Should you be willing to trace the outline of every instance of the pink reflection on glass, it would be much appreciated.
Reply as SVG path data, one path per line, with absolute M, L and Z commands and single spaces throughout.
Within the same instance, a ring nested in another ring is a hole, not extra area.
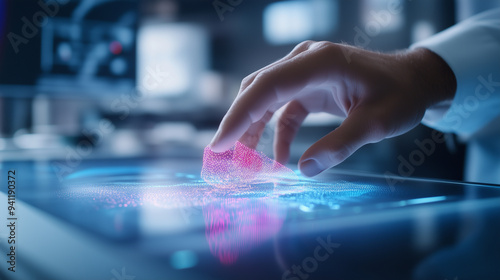
M 292 170 L 269 158 L 261 152 L 249 148 L 238 142 L 229 150 L 221 153 L 214 153 L 209 147 L 205 147 L 201 176 L 205 183 L 220 188 L 206 198 L 213 203 L 208 203 L 203 207 L 203 211 L 206 227 L 205 233 L 211 253 L 215 256 L 224 264 L 231 264 L 237 260 L 239 255 L 249 250 L 277 233 L 282 226 L 285 212 L 277 206 L 277 201 L 267 202 L 267 198 L 243 198 L 233 197 L 239 192 L 254 189 L 256 184 L 270 183 L 274 185 L 290 181 L 295 182 L 299 178 Z
M 235 145 L 230 150 L 220 153 L 215 153 L 208 147 L 205 148 L 203 160 L 203 166 L 201 176 L 208 184 L 219 187 L 230 187 L 236 185 L 272 182 L 277 182 L 286 179 L 298 179 L 297 175 L 290 169 L 279 163 L 269 158 L 261 152 L 249 148 L 237 141 Z
M 211 253 L 219 259 L 221 263 L 226 265 L 234 263 L 240 255 L 250 250 L 276 234 L 282 226 L 285 214 L 284 209 L 279 207 L 275 201 L 267 203 L 265 199 L 258 200 L 247 198 L 219 198 L 221 199 L 202 208 L 206 226 L 205 232 Z

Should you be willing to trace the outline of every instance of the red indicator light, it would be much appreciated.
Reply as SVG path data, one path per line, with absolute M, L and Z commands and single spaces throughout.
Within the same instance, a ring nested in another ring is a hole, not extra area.
M 121 53 L 123 49 L 123 48 L 120 42 L 116 41 L 114 41 L 110 43 L 109 48 L 112 54 L 117 55 Z

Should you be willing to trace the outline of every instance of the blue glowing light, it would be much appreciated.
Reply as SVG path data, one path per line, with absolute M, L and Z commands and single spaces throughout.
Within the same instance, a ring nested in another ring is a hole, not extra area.
M 447 200 L 445 199 L 448 197 L 444 196 L 438 196 L 434 197 L 430 197 L 413 199 L 407 200 L 406 203 L 408 205 L 422 204 L 435 202 Z
M 176 251 L 176 252 L 172 254 L 170 261 L 173 268 L 178 269 L 185 269 L 193 267 L 198 263 L 198 258 L 196 254 L 192 251 L 188 250 L 183 250 L 179 251 Z
M 66 179 L 74 179 L 86 177 L 105 176 L 109 176 L 129 174 L 135 174 L 152 173 L 151 168 L 135 167 L 107 167 L 105 168 L 95 168 L 87 169 L 75 172 L 67 176 Z

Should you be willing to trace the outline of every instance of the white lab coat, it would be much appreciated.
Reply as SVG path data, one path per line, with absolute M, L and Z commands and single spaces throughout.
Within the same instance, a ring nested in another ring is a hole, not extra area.
M 452 132 L 457 134 L 467 141 L 466 169 L 465 180 L 500 184 L 500 9 L 494 9 L 469 18 L 446 30 L 411 46 L 411 48 L 423 47 L 433 51 L 444 59 L 452 69 L 457 79 L 457 89 L 455 97 L 451 104 L 441 104 L 429 109 L 423 119 L 422 123 L 435 129 L 445 132 Z

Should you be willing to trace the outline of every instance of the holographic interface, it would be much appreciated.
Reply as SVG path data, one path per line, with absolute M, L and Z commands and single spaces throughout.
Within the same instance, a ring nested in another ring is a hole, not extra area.
M 98 217 L 110 217 L 109 227 L 103 233 L 114 238 L 136 238 L 130 233 L 145 234 L 189 231 L 197 227 L 204 227 L 206 240 L 211 253 L 225 266 L 236 262 L 242 254 L 248 253 L 260 244 L 279 234 L 288 216 L 296 221 L 302 219 L 307 220 L 314 216 L 325 217 L 356 209 L 352 207 L 364 201 L 377 201 L 380 195 L 390 194 L 390 188 L 367 184 L 357 184 L 342 180 L 334 182 L 323 182 L 303 177 L 286 167 L 275 163 L 261 154 L 239 144 L 229 153 L 218 155 L 208 152 L 205 159 L 202 176 L 179 172 L 180 167 L 175 169 L 131 167 L 113 167 L 85 169 L 68 176 L 58 196 L 64 202 L 68 216 L 72 212 L 79 217 L 84 214 L 93 218 L 92 223 Z M 236 178 L 227 173 L 221 176 L 213 171 L 235 171 L 240 177 Z M 215 155 L 231 162 L 213 162 Z M 287 184 L 279 184 L 280 177 L 290 180 Z M 210 184 L 204 182 L 208 177 Z M 119 234 L 130 234 L 123 237 Z M 266 172 L 263 176 L 258 172 Z M 208 169 L 206 163 L 211 163 Z
M 280 183 L 288 181 L 294 181 L 299 178 L 293 171 L 279 163 L 269 158 L 263 153 L 249 148 L 239 142 L 237 142 L 230 150 L 220 153 L 215 153 L 208 147 L 205 148 L 203 160 L 203 166 L 201 176 L 208 184 L 220 187 L 230 186 L 236 184 L 250 184 L 271 182 Z

